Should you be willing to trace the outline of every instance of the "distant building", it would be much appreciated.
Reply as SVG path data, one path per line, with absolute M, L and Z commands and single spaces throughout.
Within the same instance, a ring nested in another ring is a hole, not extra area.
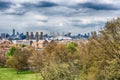
M 16 42 L 15 43 L 19 45 L 23 44 L 27 45 L 31 45 L 30 42 L 31 41 L 25 40 L 16 40 Z
M 39 35 L 37 31 L 35 37 L 36 35 L 36 42 L 38 42 L 39 41 L 38 36 Z
M 86 34 L 86 32 L 83 36 L 83 38 L 88 39 L 89 38 L 89 34 Z
M 6 38 L 6 34 L 5 33 L 1 33 L 1 39 L 5 39 Z
M 17 32 L 17 35 L 19 35 L 19 32 Z
M 21 40 L 26 39 L 26 36 L 22 33 L 19 35 L 20 39 Z
M 41 40 L 37 42 L 33 42 L 32 47 L 36 48 L 37 49 L 42 49 L 46 47 L 49 43 L 47 40 Z
M 29 32 L 26 32 L 26 40 L 29 40 Z
M 98 32 L 95 31 L 91 32 L 91 38 L 92 38 L 96 39 L 97 37 L 97 33 Z
M 43 40 L 43 32 L 40 32 L 40 40 Z
M 0 40 L 0 51 L 2 52 L 2 56 L 1 54 L 0 58 L 5 58 L 5 54 L 11 47 L 12 45 L 13 47 L 13 43 L 11 41 L 4 39 L 2 40 Z
M 31 40 L 34 39 L 34 35 L 32 31 L 30 37 Z
M 15 36 L 15 29 L 13 29 L 13 36 Z
M 6 36 L 7 39 L 11 36 L 7 33 Z

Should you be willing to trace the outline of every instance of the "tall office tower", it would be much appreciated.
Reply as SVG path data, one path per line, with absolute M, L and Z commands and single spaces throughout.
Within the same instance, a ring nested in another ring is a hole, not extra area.
M 33 39 L 33 35 L 34 37 L 33 33 L 34 32 L 31 32 L 30 39 Z
M 43 32 L 40 32 L 40 40 L 43 40 Z
M 26 32 L 26 40 L 29 40 L 29 32 Z
M 69 38 L 71 36 L 71 32 L 69 32 L 68 35 Z
M 13 29 L 13 36 L 15 36 L 15 29 Z
M 17 35 L 19 35 L 19 32 L 17 32 Z
M 5 33 L 1 33 L 1 39 L 2 39 L 6 38 L 6 34 Z
M 36 32 L 36 42 L 38 42 L 38 32 Z

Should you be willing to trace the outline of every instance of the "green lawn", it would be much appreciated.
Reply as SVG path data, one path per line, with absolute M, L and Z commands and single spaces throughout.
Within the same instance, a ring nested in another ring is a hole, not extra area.
M 16 74 L 16 71 L 12 69 L 6 68 L 0 68 L 0 80 L 42 80 L 40 78 L 40 74 L 36 73 L 38 74 L 28 71 L 24 71 L 19 74 Z

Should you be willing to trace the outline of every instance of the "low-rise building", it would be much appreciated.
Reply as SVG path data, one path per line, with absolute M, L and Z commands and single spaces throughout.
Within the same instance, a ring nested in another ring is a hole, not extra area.
M 47 40 L 39 40 L 38 42 L 34 42 L 32 43 L 32 47 L 36 48 L 37 49 L 42 49 L 46 47 L 49 43 Z

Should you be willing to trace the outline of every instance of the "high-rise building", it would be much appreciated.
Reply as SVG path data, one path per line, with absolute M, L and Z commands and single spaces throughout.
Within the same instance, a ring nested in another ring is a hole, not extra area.
M 19 35 L 19 32 L 17 32 L 17 35 Z
M 13 29 L 13 36 L 15 36 L 15 29 Z
M 67 34 L 69 38 L 71 36 L 71 32 L 70 32 Z
M 43 40 L 43 32 L 40 32 L 40 40 Z
M 36 42 L 38 42 L 38 32 L 36 32 Z
M 26 32 L 26 40 L 29 40 L 29 32 Z
M 2 39 L 6 38 L 6 34 L 5 33 L 1 33 L 1 39 Z
M 31 32 L 30 39 L 33 39 L 34 35 L 33 36 L 33 32 Z

